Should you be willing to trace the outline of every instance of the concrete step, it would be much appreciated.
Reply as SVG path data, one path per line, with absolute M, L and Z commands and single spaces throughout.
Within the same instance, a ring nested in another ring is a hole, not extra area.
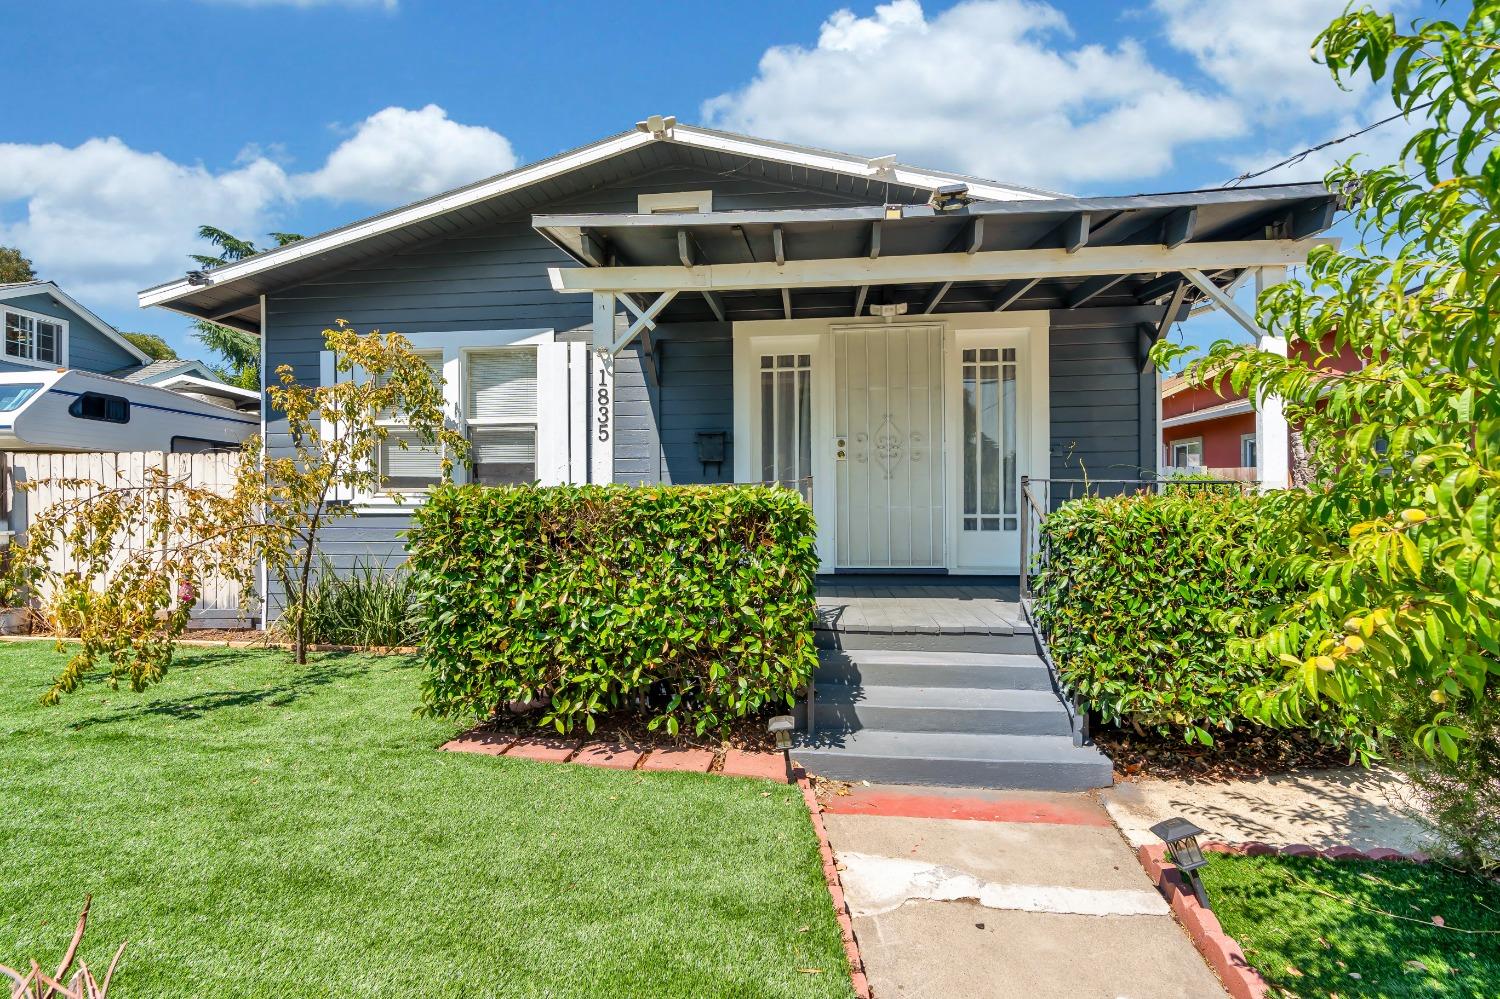
M 1072 736 L 1067 712 L 1051 690 L 834 684 L 817 684 L 814 727 L 821 732 L 847 732 L 870 729 L 915 732 Z
M 935 634 L 895 629 L 884 631 L 815 629 L 815 642 L 820 649 L 912 651 L 937 651 L 1010 654 L 1035 654 L 1036 648 L 1035 639 L 1029 628 L 1021 624 L 1011 633 L 945 633 Z
M 1073 791 L 1112 785 L 1112 764 L 1096 747 L 1075 747 L 1067 736 L 995 735 L 885 731 L 868 729 L 849 733 L 822 733 L 800 737 L 792 752 L 793 759 L 813 774 L 834 779 L 883 783 L 1014 789 Z
M 1034 654 L 1006 654 L 938 651 L 846 650 L 822 650 L 815 678 L 818 684 L 835 683 L 868 686 L 969 688 L 1050 691 L 1052 687 L 1045 664 Z

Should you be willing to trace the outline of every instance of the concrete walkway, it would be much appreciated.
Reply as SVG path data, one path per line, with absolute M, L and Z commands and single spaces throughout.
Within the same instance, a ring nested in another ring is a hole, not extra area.
M 1201 826 L 1214 839 L 1235 842 L 1261 841 L 1277 845 L 1305 844 L 1317 847 L 1351 846 L 1357 849 L 1389 848 L 1407 852 L 1428 848 L 1428 835 L 1411 812 L 1413 805 L 1408 787 L 1397 773 L 1386 768 L 1331 770 L 1308 769 L 1252 780 L 1186 781 L 1146 780 L 1119 784 L 1100 792 L 1106 808 L 1132 844 L 1158 842 L 1148 828 L 1164 816 L 1181 815 Z
M 877 997 L 1009 997 L 1087 999 L 1207 999 L 1225 995 L 1217 979 L 1200 958 L 1098 801 L 1090 795 L 856 786 L 848 796 L 824 795 L 825 817 L 872 990 Z

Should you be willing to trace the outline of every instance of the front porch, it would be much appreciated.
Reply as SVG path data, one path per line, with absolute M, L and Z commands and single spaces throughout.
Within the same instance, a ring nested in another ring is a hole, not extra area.
M 535 216 L 533 227 L 586 266 L 550 269 L 556 292 L 592 295 L 594 364 L 589 432 L 591 481 L 726 481 L 810 486 L 821 568 L 1007 576 L 1021 571 L 1022 478 L 1151 479 L 1159 473 L 1159 378 L 1149 359 L 1150 346 L 1195 309 L 1221 308 L 1276 350 L 1229 296 L 1247 277 L 1270 283 L 1304 260 L 1333 213 L 1335 199 L 1318 185 L 1115 198 L 986 201 L 954 189 L 924 205 L 663 214 Z M 849 626 L 1000 627 L 1012 619 L 954 607 L 954 620 L 892 618 L 883 604 L 847 609 Z M 1275 406 L 1267 403 L 1265 440 L 1275 442 Z
M 817 595 L 818 617 L 817 629 L 830 643 L 840 634 L 896 634 L 930 636 L 1006 636 L 1031 633 L 1021 609 L 1017 584 L 1003 577 L 885 576 L 821 576 Z

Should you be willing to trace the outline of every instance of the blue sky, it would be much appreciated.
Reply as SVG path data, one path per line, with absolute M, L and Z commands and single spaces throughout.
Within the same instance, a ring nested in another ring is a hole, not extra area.
M 7 96 L 0 124 L 0 243 L 18 245 L 51 277 L 122 328 L 158 332 L 187 356 L 196 352 L 180 316 L 134 308 L 133 292 L 182 272 L 198 223 L 216 224 L 259 240 L 272 228 L 309 234 L 623 130 L 648 113 L 872 155 L 896 152 L 903 160 L 1078 193 L 1129 193 L 1210 186 L 1389 113 L 1387 101 L 1367 88 L 1343 93 L 1306 57 L 1307 44 L 1344 0 L 1128 0 L 1124 3 L 996 0 L 831 4 L 799 0 L 762 0 L 756 4 L 579 2 L 522 4 L 449 0 L 57 0 L 6 6 L 6 36 L 28 42 L 7 47 Z M 1390 158 L 1402 136 L 1398 125 L 1359 143 L 1374 158 Z M 1316 179 L 1334 158 L 1326 153 L 1268 179 Z M 1228 330 L 1220 321 L 1201 320 L 1189 332 L 1195 340 Z

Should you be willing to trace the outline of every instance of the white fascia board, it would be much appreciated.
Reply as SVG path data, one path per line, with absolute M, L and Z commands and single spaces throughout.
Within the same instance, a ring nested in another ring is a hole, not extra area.
M 1183 414 L 1162 420 L 1161 425 L 1163 429 L 1194 424 L 1252 412 L 1253 406 L 1250 400 L 1244 399 L 1203 410 Z
M 1084 247 L 1071 253 L 1061 248 L 870 257 L 858 257 L 727 264 L 702 264 L 689 268 L 676 265 L 592 268 L 548 268 L 552 288 L 561 293 L 699 291 L 741 291 L 774 288 L 842 287 L 874 284 L 962 282 L 1163 272 L 1205 268 L 1230 268 L 1287 265 L 1304 263 L 1310 251 L 1326 239 L 1187 243 L 1171 249 L 1158 245 Z
M 210 275 L 214 284 L 227 283 L 441 215 L 591 164 L 656 140 L 646 133 L 632 132 L 581 148 L 573 152 L 503 174 L 484 182 L 429 199 L 320 235 L 307 238 L 213 270 Z M 142 308 L 168 303 L 199 288 L 184 278 L 143 290 L 137 296 Z
M 921 188 L 935 188 L 954 183 L 968 184 L 970 195 L 987 200 L 1047 200 L 1056 196 L 1043 192 L 999 185 L 960 175 L 916 169 L 898 164 L 883 171 L 856 157 L 680 125 L 660 139 L 641 131 L 624 133 L 535 164 L 325 233 L 266 251 L 242 261 L 213 269 L 211 273 L 214 284 L 231 282 L 446 213 L 574 170 L 656 141 L 672 142 L 688 146 L 763 159 Z M 162 306 L 197 290 L 185 277 L 138 292 L 139 307 Z
M 155 387 L 178 391 L 185 389 L 195 389 L 208 394 L 215 394 L 238 398 L 244 401 L 253 402 L 260 402 L 260 393 L 254 390 L 245 389 L 216 380 L 203 378 L 185 374 L 177 374 L 165 379 L 147 383 Z
M 970 195 L 990 200 L 1048 200 L 1055 196 L 1043 192 L 988 183 L 962 175 L 923 170 L 896 163 L 884 171 L 871 166 L 870 161 L 847 155 L 738 136 L 679 124 L 670 132 L 669 141 L 735 155 L 742 155 L 908 186 L 931 189 L 955 183 L 968 185 Z
M 150 363 L 153 359 L 121 335 L 117 330 L 50 281 L 42 281 L 31 284 L 0 290 L 0 301 L 42 294 L 52 297 L 76 314 L 103 336 L 123 349 L 142 364 Z

